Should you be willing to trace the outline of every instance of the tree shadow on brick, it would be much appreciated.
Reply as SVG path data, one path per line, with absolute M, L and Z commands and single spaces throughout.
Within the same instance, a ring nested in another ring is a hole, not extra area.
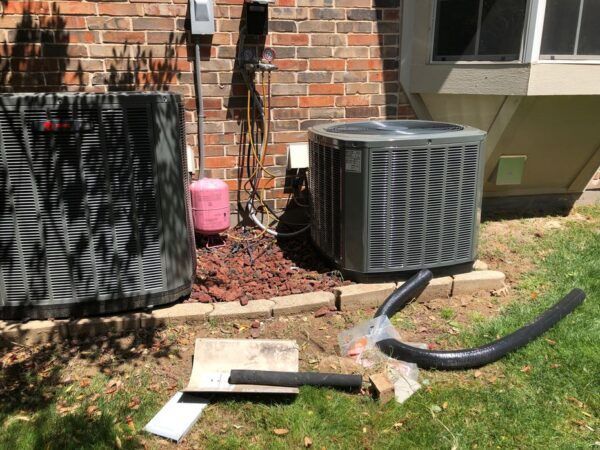
M 125 42 L 119 50 L 112 48 L 110 56 L 111 60 L 106 73 L 95 73 L 92 83 L 96 85 L 106 85 L 109 91 L 171 91 L 174 82 L 181 78 L 181 71 L 189 71 L 190 62 L 186 56 L 180 56 L 179 49 L 186 44 L 188 37 L 184 34 L 178 37 L 171 31 L 167 41 L 159 52 L 144 49 L 140 44 Z
M 5 20 L 11 17 L 20 17 L 14 28 L 6 30 L 7 37 L 2 44 L 0 52 L 2 59 L 0 63 L 0 92 L 53 92 L 69 90 L 84 90 L 86 77 L 79 62 L 71 61 L 71 55 L 77 51 L 70 49 L 70 32 L 65 29 L 67 23 L 60 14 L 60 8 L 53 4 L 51 10 L 45 10 L 42 6 L 32 11 L 29 4 L 25 2 L 23 11 L 14 16 L 4 15 Z M 4 5 L 5 10 L 12 3 L 5 0 Z

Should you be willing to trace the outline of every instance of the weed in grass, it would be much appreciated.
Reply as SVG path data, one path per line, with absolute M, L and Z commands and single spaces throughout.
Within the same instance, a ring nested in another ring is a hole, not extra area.
M 440 314 L 441 318 L 445 320 L 452 320 L 456 315 L 455 311 L 451 308 L 447 307 L 441 309 Z

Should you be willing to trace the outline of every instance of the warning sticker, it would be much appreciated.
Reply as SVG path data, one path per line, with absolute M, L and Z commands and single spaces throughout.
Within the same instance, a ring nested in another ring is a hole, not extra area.
M 362 152 L 359 150 L 346 150 L 346 157 L 345 168 L 346 172 L 361 173 L 362 169 Z

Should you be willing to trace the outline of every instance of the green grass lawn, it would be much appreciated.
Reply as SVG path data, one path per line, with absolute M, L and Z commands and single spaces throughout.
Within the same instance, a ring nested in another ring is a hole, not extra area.
M 564 228 L 547 232 L 527 245 L 514 244 L 514 251 L 531 258 L 538 267 L 522 276 L 515 288 L 520 300 L 506 308 L 499 317 L 491 320 L 479 318 L 474 326 L 457 336 L 456 345 L 479 345 L 512 331 L 531 320 L 574 287 L 581 287 L 589 295 L 584 305 L 535 342 L 482 370 L 449 373 L 421 371 L 421 378 L 427 380 L 423 389 L 402 405 L 391 402 L 382 407 L 370 398 L 323 389 L 303 388 L 297 398 L 282 402 L 227 399 L 211 404 L 188 438 L 185 448 L 277 449 L 304 448 L 304 438 L 309 437 L 316 449 L 491 448 L 589 449 L 600 444 L 600 207 L 579 210 L 593 220 L 565 222 Z M 153 449 L 167 445 L 138 431 L 167 399 L 152 394 L 140 379 L 124 381 L 126 387 L 109 396 L 103 394 L 109 377 L 96 375 L 90 386 L 59 387 L 45 398 L 42 387 L 21 407 L 13 400 L 0 397 L 0 449 L 71 448 L 137 448 L 144 443 Z M 57 410 L 57 402 L 68 406 L 83 403 L 75 412 L 61 416 Z M 32 384 L 38 381 L 34 368 L 29 368 Z M 273 429 L 285 429 L 289 432 L 281 436 L 274 435 Z

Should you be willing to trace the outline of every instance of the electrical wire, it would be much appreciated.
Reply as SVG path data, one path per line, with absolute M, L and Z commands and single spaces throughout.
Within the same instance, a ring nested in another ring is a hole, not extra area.
M 249 80 L 248 74 L 244 73 L 243 76 L 248 88 L 246 117 L 247 121 L 246 129 L 250 150 L 254 163 L 251 168 L 250 156 L 248 160 L 248 179 L 244 184 L 244 189 L 248 195 L 247 210 L 250 218 L 262 231 L 261 235 L 266 234 L 277 237 L 291 237 L 300 235 L 310 228 L 310 224 L 294 224 L 285 221 L 275 213 L 264 199 L 267 188 L 271 182 L 275 182 L 276 176 L 266 168 L 266 158 L 268 153 L 270 128 L 271 78 L 269 71 L 267 75 L 267 84 L 265 84 L 264 70 L 261 74 L 262 93 L 265 100 L 261 101 L 256 89 L 254 82 Z M 258 149 L 258 144 L 254 136 L 256 117 L 253 113 L 257 108 L 262 119 L 262 131 L 260 153 Z M 271 228 L 274 223 L 302 226 L 299 230 L 288 232 L 282 232 Z M 261 204 L 263 213 L 267 216 L 267 226 L 258 218 L 256 209 L 254 205 L 255 200 Z M 261 180 L 264 176 L 267 181 L 261 185 Z M 252 105 L 252 100 L 256 101 Z

